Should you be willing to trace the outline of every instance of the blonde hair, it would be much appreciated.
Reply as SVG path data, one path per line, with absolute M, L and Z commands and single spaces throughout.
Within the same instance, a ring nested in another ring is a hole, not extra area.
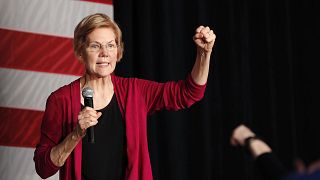
M 113 31 L 116 37 L 115 38 L 116 43 L 118 47 L 117 50 L 117 62 L 118 60 L 119 62 L 123 55 L 123 51 L 124 45 L 122 41 L 122 33 L 118 25 L 108 16 L 104 14 L 100 13 L 96 13 L 88 16 L 83 19 L 76 27 L 74 31 L 74 35 L 73 44 L 74 52 L 77 57 L 81 56 L 87 44 L 87 36 L 93 31 L 98 28 L 111 28 Z

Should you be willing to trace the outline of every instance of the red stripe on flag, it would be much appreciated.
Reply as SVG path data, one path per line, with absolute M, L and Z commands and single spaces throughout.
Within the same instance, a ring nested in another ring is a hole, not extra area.
M 108 4 L 112 5 L 113 3 L 113 1 L 111 0 L 83 0 L 81 1 L 93 2 L 97 3 Z
M 53 73 L 75 75 L 79 76 L 83 74 L 84 70 L 82 65 L 75 57 L 73 51 L 72 39 L 45 35 L 36 34 L 14 31 L 10 30 L 0 29 L 0 33 L 2 37 L 0 44 L 0 67 L 36 71 Z
M 30 147 L 35 147 L 39 141 L 40 135 L 40 128 L 43 115 L 44 111 L 25 110 L 21 109 L 17 109 L 0 107 L 0 145 L 7 146 Z

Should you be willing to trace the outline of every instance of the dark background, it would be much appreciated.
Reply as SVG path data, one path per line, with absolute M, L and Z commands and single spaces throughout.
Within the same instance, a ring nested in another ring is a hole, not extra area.
M 117 74 L 126 77 L 130 76 L 163 82 L 170 80 L 184 79 L 191 71 L 195 58 L 196 49 L 192 39 L 195 29 L 200 25 L 210 26 L 217 35 L 216 43 L 212 57 L 207 88 L 204 99 L 194 105 L 189 109 L 176 112 L 162 111 L 150 117 L 148 124 L 148 140 L 154 179 L 158 180 L 197 179 L 222 179 L 262 179 L 258 170 L 253 167 L 253 163 L 249 155 L 242 150 L 230 146 L 229 139 L 232 131 L 239 123 L 245 123 L 268 142 L 277 154 L 280 159 L 289 170 L 293 169 L 292 163 L 295 158 L 300 157 L 307 163 L 319 158 L 320 149 L 319 140 L 320 134 L 318 130 L 320 126 L 318 108 L 318 70 L 320 30 L 319 26 L 320 8 L 318 1 L 307 0 L 303 1 L 281 0 L 276 1 L 264 0 L 253 1 L 219 0 L 199 0 L 195 1 L 175 0 L 114 0 L 114 10 L 115 20 L 122 30 L 125 47 L 124 57 L 117 67 Z

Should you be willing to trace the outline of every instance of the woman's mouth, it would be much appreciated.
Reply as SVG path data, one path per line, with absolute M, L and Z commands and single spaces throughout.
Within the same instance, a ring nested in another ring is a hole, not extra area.
M 96 63 L 98 66 L 109 66 L 111 64 L 108 62 L 100 62 Z

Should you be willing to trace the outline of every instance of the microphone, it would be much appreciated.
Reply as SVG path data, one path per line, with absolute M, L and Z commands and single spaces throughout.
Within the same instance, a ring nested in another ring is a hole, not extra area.
M 82 95 L 84 99 L 84 106 L 87 106 L 92 108 L 94 107 L 93 104 L 93 98 L 94 90 L 89 87 L 85 87 L 82 91 Z M 88 141 L 90 143 L 94 143 L 94 127 L 92 126 L 87 129 Z

